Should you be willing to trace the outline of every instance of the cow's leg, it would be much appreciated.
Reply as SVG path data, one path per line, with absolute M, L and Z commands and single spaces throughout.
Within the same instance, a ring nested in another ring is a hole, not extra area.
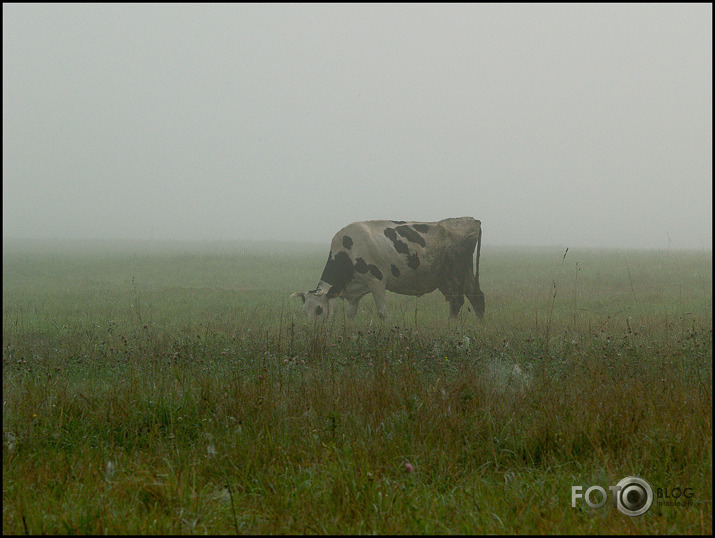
M 468 284 L 465 294 L 467 298 L 472 305 L 476 315 L 479 319 L 483 319 L 485 308 L 485 301 L 483 292 L 479 288 L 478 282 L 475 279 L 467 280 Z
M 354 299 L 348 299 L 346 307 L 346 313 L 348 320 L 352 320 L 355 316 L 357 312 L 359 302 L 362 297 L 358 297 Z
M 332 298 L 334 299 L 329 299 L 328 304 L 327 319 L 333 318 L 332 317 L 334 312 L 334 308 L 335 300 L 337 299 Z
M 461 294 L 457 295 L 453 294 L 446 297 L 450 305 L 450 317 L 456 317 L 458 314 L 464 302 L 464 296 Z
M 371 291 L 369 288 L 361 284 L 355 283 L 354 282 L 347 285 L 345 292 L 345 298 L 347 302 L 346 308 L 345 310 L 348 320 L 352 320 L 355 316 L 357 312 L 359 303 L 363 296 Z
M 443 286 L 438 288 L 440 292 L 444 295 L 445 301 L 449 303 L 450 307 L 450 317 L 456 317 L 464 301 L 463 297 L 460 292 L 459 297 L 456 291 L 450 286 Z
M 386 291 L 384 287 L 376 285 L 372 287 L 371 291 L 376 305 L 378 316 L 383 322 L 387 317 Z
M 483 292 L 480 290 L 475 290 L 472 294 L 468 294 L 467 298 L 473 306 L 475 313 L 479 319 L 483 319 L 484 314 L 485 310 L 485 300 Z

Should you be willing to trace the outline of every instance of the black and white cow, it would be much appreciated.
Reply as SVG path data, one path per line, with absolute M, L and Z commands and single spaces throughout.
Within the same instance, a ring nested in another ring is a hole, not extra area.
M 452 318 L 458 314 L 466 296 L 471 303 L 477 316 L 482 319 L 485 308 L 484 297 L 479 285 L 479 259 L 481 243 L 481 222 L 470 217 L 444 219 L 437 222 L 413 222 L 381 220 L 354 222 L 341 229 L 333 238 L 328 259 L 317 287 L 312 291 L 292 293 L 291 297 L 302 297 L 303 311 L 311 318 L 322 315 L 331 317 L 333 309 L 333 299 L 340 298 L 347 300 L 346 314 L 350 320 L 355 316 L 360 298 L 369 293 L 373 294 L 379 317 L 384 320 L 387 315 L 386 290 L 401 294 L 419 296 L 439 289 L 449 303 Z M 473 271 L 473 257 L 476 246 L 476 267 Z

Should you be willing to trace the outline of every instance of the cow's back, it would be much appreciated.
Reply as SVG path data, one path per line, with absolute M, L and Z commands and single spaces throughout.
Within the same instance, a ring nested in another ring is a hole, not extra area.
M 481 228 L 481 222 L 471 217 L 462 217 L 458 218 L 450 218 L 441 220 L 436 224 L 444 228 L 449 244 L 460 244 L 465 243 L 469 244 L 473 241 L 475 245 L 479 237 Z
M 421 295 L 435 290 L 443 280 L 444 266 L 453 264 L 455 259 L 472 254 L 479 234 L 479 222 L 469 216 L 433 222 L 379 220 L 353 222 L 336 233 L 331 244 L 331 253 L 334 257 L 337 252 L 343 252 L 349 256 L 355 269 L 354 277 L 359 279 L 364 275 L 379 275 L 387 290 L 399 293 L 413 295 Z

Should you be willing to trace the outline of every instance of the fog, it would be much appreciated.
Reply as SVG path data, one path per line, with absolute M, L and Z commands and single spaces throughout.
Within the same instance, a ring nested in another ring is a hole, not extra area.
M 482 220 L 484 245 L 712 249 L 712 4 L 489 5 L 259 4 L 61 5 L 3 4 L 3 238 L 327 242 L 342 225 L 364 219 L 431 220 L 468 215 Z

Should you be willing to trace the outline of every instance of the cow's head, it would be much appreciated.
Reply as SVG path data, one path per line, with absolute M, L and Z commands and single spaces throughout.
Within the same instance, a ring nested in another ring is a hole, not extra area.
M 291 298 L 296 297 L 301 297 L 303 304 L 302 311 L 311 319 L 319 318 L 324 319 L 331 317 L 332 311 L 332 302 L 325 291 L 318 288 L 314 290 L 305 292 L 296 292 L 291 295 Z

